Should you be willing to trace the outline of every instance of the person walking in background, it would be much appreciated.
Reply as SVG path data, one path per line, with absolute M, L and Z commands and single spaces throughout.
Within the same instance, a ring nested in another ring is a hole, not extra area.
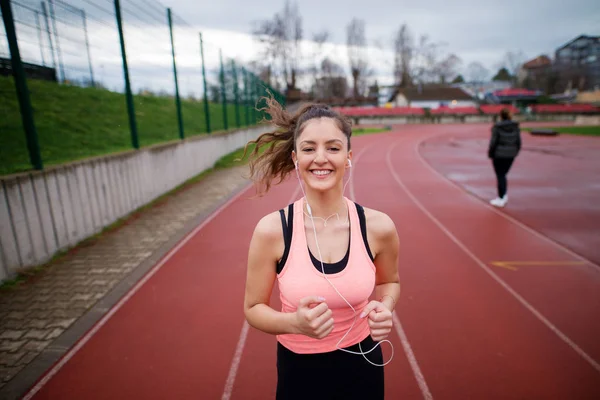
M 491 137 L 488 152 L 488 156 L 492 161 L 497 179 L 497 185 L 498 197 L 491 200 L 489 203 L 497 207 L 504 207 L 508 201 L 507 190 L 507 180 L 506 176 L 519 152 L 521 147 L 521 141 L 520 130 L 518 122 L 513 121 L 511 113 L 509 109 L 505 108 L 500 111 L 500 121 L 494 124 L 491 130 Z

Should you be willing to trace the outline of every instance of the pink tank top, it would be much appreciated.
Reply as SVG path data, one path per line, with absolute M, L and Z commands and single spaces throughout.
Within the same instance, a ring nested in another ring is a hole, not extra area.
M 327 337 L 319 340 L 300 334 L 289 334 L 277 335 L 277 339 L 283 346 L 296 353 L 320 353 L 334 351 L 337 344 L 350 328 L 354 320 L 354 312 L 323 276 L 322 272 L 316 269 L 310 258 L 305 232 L 303 198 L 294 203 L 293 230 L 289 254 L 284 266 L 278 277 L 282 312 L 291 313 L 296 312 L 300 299 L 309 296 L 323 296 L 332 312 L 334 321 L 334 328 Z M 344 198 L 348 205 L 350 226 L 350 247 L 347 265 L 342 271 L 326 276 L 356 311 L 356 320 L 352 329 L 338 347 L 344 348 L 355 344 L 366 338 L 370 333 L 367 318 L 360 318 L 360 313 L 367 304 L 375 286 L 375 267 L 369 256 L 362 237 L 356 205 L 348 199 Z

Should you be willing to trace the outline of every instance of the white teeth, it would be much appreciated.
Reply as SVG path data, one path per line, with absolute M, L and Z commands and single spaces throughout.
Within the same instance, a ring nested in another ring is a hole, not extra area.
M 327 170 L 315 170 L 311 172 L 316 175 L 327 175 L 331 173 L 331 171 Z

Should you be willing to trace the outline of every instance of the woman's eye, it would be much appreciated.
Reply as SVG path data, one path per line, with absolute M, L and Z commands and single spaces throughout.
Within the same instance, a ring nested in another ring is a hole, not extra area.
M 305 148 L 301 151 L 306 152 L 310 152 L 314 150 L 313 148 Z
M 328 150 L 333 151 L 339 151 L 339 148 L 335 147 L 332 147 Z

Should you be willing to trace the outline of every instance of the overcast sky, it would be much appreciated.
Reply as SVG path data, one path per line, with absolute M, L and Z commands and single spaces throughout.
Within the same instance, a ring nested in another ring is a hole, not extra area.
M 507 51 L 522 52 L 529 59 L 542 54 L 553 56 L 555 49 L 581 34 L 600 35 L 600 0 L 508 0 L 497 2 L 486 0 L 428 0 L 408 2 L 399 0 L 378 0 L 355 2 L 369 5 L 348 6 L 352 0 L 298 0 L 296 4 L 303 21 L 304 39 L 311 39 L 315 33 L 325 30 L 330 33 L 330 41 L 323 53 L 344 67 L 348 75 L 348 56 L 345 48 L 347 24 L 355 17 L 364 20 L 369 48 L 369 66 L 380 85 L 393 84 L 393 54 L 391 50 L 394 35 L 402 24 L 406 23 L 415 38 L 427 34 L 432 42 L 445 43 L 439 58 L 452 52 L 462 59 L 462 73 L 469 79 L 467 65 L 475 61 L 481 62 L 488 70 L 490 78 L 498 69 Z M 180 84 L 183 93 L 196 94 L 202 90 L 198 32 L 203 34 L 209 83 L 218 83 L 219 49 L 223 51 L 225 62 L 232 58 L 241 66 L 259 58 L 261 47 L 251 36 L 252 28 L 261 20 L 270 19 L 284 8 L 285 0 L 196 0 L 161 0 L 162 7 L 154 0 L 123 0 L 122 5 L 128 62 L 134 91 L 144 89 L 173 91 L 172 64 L 169 34 L 164 7 L 170 7 L 175 15 L 174 33 Z M 47 37 L 30 28 L 36 24 L 33 13 L 15 6 L 15 15 L 30 24 L 18 23 L 17 30 L 22 58 L 27 62 L 49 65 L 56 59 L 64 61 L 67 79 L 83 79 L 90 76 L 86 47 L 81 39 L 83 32 L 80 18 L 58 7 L 56 11 L 62 57 L 53 59 Z M 89 17 L 87 24 L 93 69 L 97 79 L 111 89 L 122 90 L 123 82 L 119 42 L 113 12 L 110 6 L 98 8 L 96 0 L 67 0 L 72 5 L 84 9 Z M 0 57 L 9 55 L 5 38 L 0 35 Z M 312 50 L 310 43 L 303 43 L 303 52 L 308 55 Z M 298 82 L 303 89 L 310 84 L 308 76 Z M 30 7 L 40 7 L 34 0 L 23 0 Z M 310 56 L 304 59 L 303 66 L 312 61 Z M 378 50 L 376 44 L 387 50 Z
M 488 0 L 434 0 L 412 1 L 390 0 L 357 1 L 323 0 L 298 0 L 297 4 L 303 20 L 304 38 L 311 38 L 312 34 L 325 29 L 329 31 L 334 42 L 345 43 L 345 27 L 353 17 L 365 19 L 368 43 L 378 42 L 387 47 L 391 47 L 393 34 L 403 22 L 407 23 L 414 35 L 428 34 L 433 42 L 446 42 L 445 50 L 456 54 L 462 58 L 464 67 L 473 61 L 481 61 L 488 69 L 494 69 L 508 50 L 521 50 L 529 57 L 534 57 L 542 53 L 553 54 L 554 49 L 580 34 L 600 35 L 600 0 L 574 0 L 567 2 L 563 0 L 507 0 L 500 2 L 492 2 Z M 284 7 L 284 0 L 243 1 L 239 0 L 216 0 L 205 6 L 202 2 L 184 0 L 163 0 L 162 2 L 191 25 L 246 33 L 250 33 L 254 21 L 270 18 Z M 230 52 L 234 51 L 235 43 L 231 43 Z

